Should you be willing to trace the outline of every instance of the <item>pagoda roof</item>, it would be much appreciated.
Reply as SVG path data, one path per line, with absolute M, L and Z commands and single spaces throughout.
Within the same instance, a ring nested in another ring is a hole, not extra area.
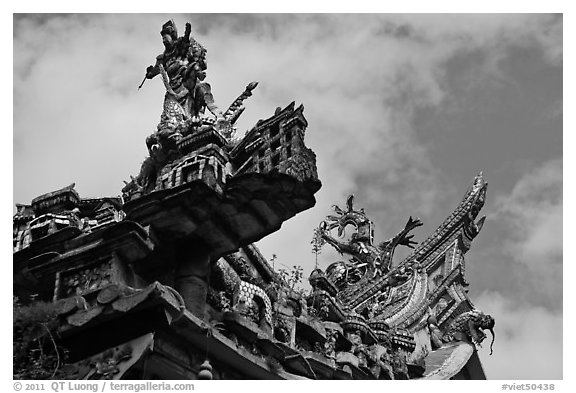
M 437 257 L 444 253 L 446 244 L 452 242 L 457 234 L 474 219 L 483 205 L 487 186 L 481 173 L 475 177 L 473 184 L 465 194 L 463 199 L 457 207 L 431 235 L 417 247 L 414 251 L 387 274 L 359 288 L 355 288 L 349 301 L 352 308 L 357 306 L 376 294 L 390 283 L 391 277 L 398 274 L 407 266 L 417 263 L 427 272 L 433 267 Z M 411 312 L 407 313 L 403 312 L 402 319 L 407 319 L 413 322 L 412 314 L 418 309 L 421 311 L 425 309 L 421 303 L 419 307 L 417 302 L 410 301 L 414 291 L 417 286 L 413 286 L 405 303 L 410 306 Z M 392 319 L 398 319 L 398 315 L 394 315 L 398 308 L 388 314 Z

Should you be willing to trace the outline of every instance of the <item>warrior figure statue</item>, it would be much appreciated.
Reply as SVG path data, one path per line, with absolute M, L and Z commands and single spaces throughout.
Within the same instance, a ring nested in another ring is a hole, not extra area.
M 148 67 L 140 88 L 147 79 L 151 79 L 158 75 L 162 78 L 166 91 L 161 118 L 156 131 L 145 139 L 150 156 L 143 162 L 140 173 L 137 177 L 127 184 L 123 191 L 128 192 L 133 189 L 138 189 L 145 193 L 152 191 L 154 187 L 158 171 L 168 162 L 179 156 L 177 143 L 182 137 L 207 128 L 212 128 L 219 132 L 226 138 L 231 137 L 232 130 L 230 122 L 214 102 L 210 85 L 204 81 L 207 67 L 206 56 L 207 50 L 191 36 L 191 25 L 187 22 L 184 36 L 179 37 L 174 21 L 170 20 L 162 26 L 161 34 L 165 51 L 156 57 L 156 64 Z M 217 119 L 203 118 L 206 107 Z
M 201 81 L 205 80 L 207 67 L 206 56 L 207 50 L 191 36 L 191 25 L 187 22 L 184 36 L 179 37 L 174 23 L 171 19 L 162 26 L 161 35 L 165 49 L 163 53 L 157 56 L 155 65 L 147 68 L 144 80 L 153 78 L 157 75 L 161 75 L 166 91 L 163 111 L 157 132 L 152 136 L 157 136 L 158 142 L 165 148 L 171 145 L 170 140 L 175 140 L 184 135 L 193 132 L 195 128 L 202 125 L 202 116 L 207 108 L 216 118 L 217 129 L 225 132 L 229 128 L 222 112 L 214 102 L 210 85 Z M 168 146 L 163 146 L 162 142 L 168 142 Z

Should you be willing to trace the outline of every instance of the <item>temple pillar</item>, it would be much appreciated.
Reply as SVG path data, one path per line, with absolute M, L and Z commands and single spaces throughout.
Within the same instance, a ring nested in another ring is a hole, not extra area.
M 208 280 L 210 271 L 211 251 L 207 246 L 199 242 L 192 242 L 178 247 L 177 262 L 177 266 L 175 272 L 175 288 L 183 298 L 186 308 L 198 317 L 203 319 L 207 297 L 208 287 Z

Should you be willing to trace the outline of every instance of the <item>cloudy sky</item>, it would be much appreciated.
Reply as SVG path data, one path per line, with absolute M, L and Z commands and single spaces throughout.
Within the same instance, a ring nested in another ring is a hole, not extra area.
M 484 213 L 489 218 L 466 258 L 470 295 L 476 306 L 496 318 L 496 340 L 492 357 L 484 347 L 479 353 L 489 379 L 562 379 L 562 194 L 563 142 L 562 123 L 563 19 L 561 15 L 530 14 L 474 14 L 420 15 L 416 14 L 180 15 L 40 15 L 22 14 L 14 16 L 13 53 L 13 202 L 29 203 L 33 197 L 75 182 L 81 197 L 116 196 L 130 175 L 136 175 L 147 152 L 144 140 L 158 124 L 164 93 L 160 79 L 149 80 L 140 91 L 136 90 L 146 68 L 162 50 L 160 26 L 173 17 L 182 35 L 185 22 L 190 20 L 194 37 L 208 48 L 208 76 L 217 104 L 226 108 L 251 80 L 260 82 L 239 123 L 240 134 L 252 127 L 258 119 L 271 116 L 276 107 L 303 103 L 309 124 L 305 142 L 316 152 L 322 188 L 317 194 L 317 206 L 286 222 L 280 230 L 257 244 L 267 258 L 277 254 L 276 267 L 301 265 L 308 274 L 315 264 L 309 245 L 313 230 L 335 204 L 343 205 L 348 194 L 354 193 L 357 207 L 363 207 L 376 224 L 376 241 L 386 240 L 402 228 L 409 215 L 421 217 L 425 225 L 415 231 L 415 241 L 424 240 L 458 204 L 477 173 L 482 170 L 489 185 Z M 339 257 L 325 247 L 319 262 L 321 269 Z M 397 253 L 395 263 L 408 253 Z

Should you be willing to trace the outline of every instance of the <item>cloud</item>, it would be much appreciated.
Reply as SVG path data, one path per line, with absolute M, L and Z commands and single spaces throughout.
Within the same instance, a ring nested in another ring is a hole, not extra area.
M 240 122 L 240 131 L 250 128 L 258 118 L 271 115 L 276 106 L 282 106 L 295 99 L 306 104 L 306 114 L 311 124 L 308 136 L 309 143 L 318 153 L 320 171 L 328 194 L 336 192 L 343 198 L 349 191 L 366 188 L 366 179 L 378 175 L 383 188 L 395 196 L 382 201 L 371 196 L 367 207 L 397 209 L 397 195 L 429 214 L 443 194 L 444 187 L 438 185 L 439 173 L 430 165 L 425 148 L 418 141 L 410 124 L 415 108 L 441 104 L 447 94 L 444 84 L 444 63 L 459 52 L 475 47 L 488 47 L 508 36 L 507 44 L 522 36 L 533 36 L 548 18 L 521 16 L 344 15 L 206 15 L 175 18 L 182 30 L 185 19 L 192 19 L 194 35 L 209 49 L 209 77 L 219 104 L 223 106 L 234 99 L 251 79 L 262 81 Z M 162 49 L 157 29 L 168 16 L 158 15 L 73 15 L 42 18 L 24 15 L 15 20 L 15 166 L 31 174 L 28 157 L 34 153 L 49 155 L 41 149 L 54 150 L 55 140 L 68 140 L 76 146 L 83 143 L 96 153 L 68 151 L 69 159 L 80 164 L 68 170 L 70 178 L 86 173 L 98 176 L 88 165 L 100 151 L 107 151 L 112 160 L 110 168 L 126 167 L 134 173 L 145 152 L 143 140 L 154 128 L 160 113 L 162 90 L 159 81 L 148 81 L 143 91 L 135 91 L 145 68 Z M 119 189 L 128 172 L 123 177 L 119 172 L 112 175 Z M 58 172 L 59 161 L 50 161 L 46 171 Z M 50 125 L 50 131 L 40 131 L 43 125 Z M 411 187 L 401 187 L 408 178 Z M 110 193 L 115 188 L 108 186 L 105 192 Z M 329 137 L 331 144 L 323 143 Z
M 158 49 L 153 45 L 146 49 L 139 42 L 149 32 L 138 33 L 119 16 L 68 15 L 51 17 L 41 20 L 23 17 L 15 21 L 14 64 L 14 150 L 15 190 L 25 202 L 45 192 L 76 182 L 82 196 L 119 195 L 123 179 L 136 172 L 146 153 L 144 138 L 152 132 L 158 120 L 159 112 L 145 109 L 162 105 L 161 89 L 156 99 L 149 96 L 137 95 L 137 87 L 147 64 Z
M 329 205 L 343 203 L 348 193 L 355 193 L 359 204 L 365 208 L 377 225 L 376 237 L 382 240 L 393 235 L 403 223 L 405 215 L 412 214 L 424 217 L 426 226 L 419 235 L 426 237 L 458 202 L 457 198 L 461 193 L 431 162 L 430 151 L 413 127 L 415 113 L 422 108 L 445 106 L 454 87 L 447 83 L 449 61 L 462 54 L 480 52 L 484 54 L 483 73 L 472 67 L 466 74 L 466 78 L 475 79 L 467 84 L 470 89 L 494 80 L 499 83 L 503 80 L 498 61 L 489 59 L 505 57 L 508 48 L 518 45 L 528 45 L 526 38 L 541 34 L 538 26 L 549 23 L 547 17 L 501 15 L 437 17 L 426 15 L 364 16 L 358 18 L 347 15 L 320 19 L 323 23 L 301 25 L 307 16 L 281 25 L 282 35 L 258 35 L 260 41 L 267 43 L 256 49 L 247 48 L 249 53 L 264 52 L 270 55 L 258 62 L 259 73 L 266 80 L 271 72 L 282 76 L 274 80 L 270 100 L 276 97 L 276 102 L 288 93 L 302 97 L 310 125 L 307 136 L 308 143 L 318 154 L 320 177 L 325 185 L 318 195 L 318 211 L 326 211 Z M 250 33 L 244 30 L 238 36 L 238 41 L 226 41 L 231 50 L 244 51 L 246 38 Z M 270 238 L 276 253 L 294 255 L 294 249 Z M 306 225 L 311 230 L 324 216 L 311 213 Z M 269 29 L 267 23 L 262 26 L 255 22 L 257 32 Z M 310 258 L 305 250 L 296 259 L 300 261 Z M 295 55 L 300 57 L 299 63 L 293 59 Z M 299 244 L 307 244 L 302 236 Z M 533 38 L 532 43 L 542 40 Z
M 510 194 L 499 198 L 497 202 L 498 209 L 495 215 L 502 215 L 497 218 L 505 221 L 512 229 L 510 238 L 514 239 L 507 244 L 510 252 L 518 261 L 529 264 L 545 264 L 546 260 L 557 261 L 561 262 L 562 254 L 562 222 L 563 218 L 562 191 L 562 159 L 556 159 L 547 162 L 523 176 L 517 183 Z
M 563 379 L 562 354 L 563 350 L 562 329 L 562 314 L 553 312 L 541 307 L 520 307 L 507 299 L 497 292 L 485 292 L 474 301 L 479 309 L 484 310 L 495 318 L 495 332 L 494 353 L 490 357 L 488 349 L 489 342 L 486 340 L 483 348 L 478 352 L 488 379 L 534 380 L 559 379 Z
M 543 307 L 556 313 L 561 313 L 563 304 L 563 246 L 562 159 L 553 159 L 527 171 L 520 177 L 507 194 L 498 196 L 491 206 L 484 230 L 475 242 L 474 249 L 467 255 L 469 277 L 473 277 L 472 299 L 482 290 L 496 291 L 518 306 L 524 308 Z

